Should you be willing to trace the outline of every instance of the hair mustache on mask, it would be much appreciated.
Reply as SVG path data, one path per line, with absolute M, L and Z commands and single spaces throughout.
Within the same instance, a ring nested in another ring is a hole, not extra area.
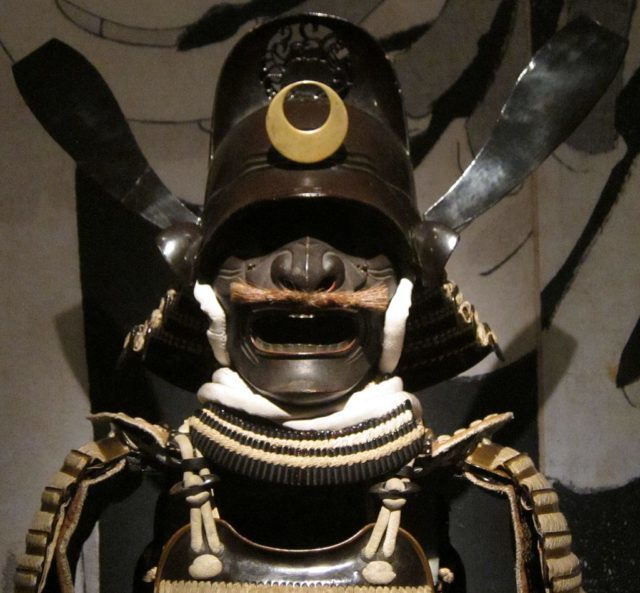
M 296 305 L 317 308 L 328 308 L 332 307 L 360 309 L 364 309 L 376 312 L 384 312 L 389 304 L 389 291 L 386 285 L 379 284 L 366 289 L 355 291 L 313 291 L 309 292 L 285 288 L 261 288 L 250 284 L 244 281 L 233 281 L 230 286 L 230 297 L 233 302 L 249 304 L 258 304 L 262 303 L 271 305 L 280 304 Z

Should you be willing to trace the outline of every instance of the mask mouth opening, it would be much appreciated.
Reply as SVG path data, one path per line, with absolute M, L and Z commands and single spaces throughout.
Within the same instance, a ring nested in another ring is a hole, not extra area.
M 310 309 L 263 309 L 251 313 L 248 322 L 248 336 L 256 354 L 271 358 L 317 358 L 346 356 L 360 344 L 360 329 L 356 313 L 340 310 L 321 311 Z

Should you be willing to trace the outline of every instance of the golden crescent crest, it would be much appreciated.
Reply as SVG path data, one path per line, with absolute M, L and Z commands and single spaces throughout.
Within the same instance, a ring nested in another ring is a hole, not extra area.
M 340 96 L 330 87 L 322 83 L 311 80 L 303 80 L 288 85 L 280 90 L 274 97 L 269 106 L 266 117 L 266 129 L 269 139 L 276 150 L 286 158 L 299 163 L 315 163 L 323 160 L 335 153 L 344 141 L 348 130 L 348 116 L 346 108 Z M 284 112 L 284 102 L 289 92 L 300 85 L 315 85 L 323 91 L 329 100 L 329 113 L 325 122 L 318 128 L 311 130 L 302 130 L 297 128 L 289 122 Z

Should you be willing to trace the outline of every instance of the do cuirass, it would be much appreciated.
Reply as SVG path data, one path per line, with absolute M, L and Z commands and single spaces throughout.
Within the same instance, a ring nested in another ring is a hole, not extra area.
M 328 547 L 300 550 L 279 549 L 258 544 L 242 536 L 227 523 L 217 519 L 218 532 L 224 547 L 221 557 L 224 570 L 214 578 L 207 580 L 194 580 L 189 573 L 189 566 L 195 557 L 189 545 L 189 525 L 177 531 L 165 547 L 158 568 L 155 587 L 156 593 L 184 593 L 228 590 L 248 591 L 277 590 L 283 587 L 303 586 L 317 588 L 331 587 L 332 591 L 369 589 L 377 587 L 369 584 L 363 575 L 368 564 L 361 553 L 374 526 L 369 524 L 347 540 Z M 389 590 L 425 593 L 433 593 L 433 580 L 426 556 L 417 541 L 406 531 L 400 529 L 393 556 L 386 559 L 396 575 Z

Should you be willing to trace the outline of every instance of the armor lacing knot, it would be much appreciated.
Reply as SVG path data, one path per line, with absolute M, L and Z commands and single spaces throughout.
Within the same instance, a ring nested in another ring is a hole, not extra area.
M 372 487 L 371 492 L 380 497 L 382 503 L 377 520 L 372 531 L 367 544 L 362 552 L 363 557 L 367 562 L 362 574 L 366 581 L 373 585 L 385 585 L 391 583 L 396 575 L 390 562 L 395 550 L 397 536 L 400 524 L 401 510 L 406 502 L 406 498 L 417 491 L 418 487 L 407 478 L 394 477 Z M 376 559 L 381 551 L 382 559 Z
M 190 546 L 196 557 L 189 567 L 189 573 L 192 578 L 199 580 L 211 579 L 221 573 L 223 566 L 220 557 L 224 548 L 218 536 L 215 520 L 217 512 L 213 502 L 213 484 L 218 478 L 211 473 L 199 450 L 193 447 L 189 434 L 189 428 L 186 422 L 180 428 L 174 439 L 180 450 L 183 470 L 183 482 L 172 488 L 171 493 L 184 496 L 187 503 L 190 507 L 190 517 L 191 537 Z

